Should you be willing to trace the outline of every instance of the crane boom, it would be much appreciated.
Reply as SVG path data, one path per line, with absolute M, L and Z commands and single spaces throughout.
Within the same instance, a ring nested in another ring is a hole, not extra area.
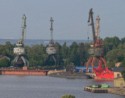
M 89 12 L 88 23 L 91 22 L 90 24 L 92 27 L 93 39 L 94 45 L 96 41 L 96 39 L 95 30 L 93 17 L 93 14 L 92 7 Z

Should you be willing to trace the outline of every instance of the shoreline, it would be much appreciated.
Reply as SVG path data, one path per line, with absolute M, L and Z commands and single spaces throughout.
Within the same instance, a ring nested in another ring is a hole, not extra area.
M 125 96 L 125 87 L 112 87 L 108 89 L 108 91 L 110 94 L 121 95 L 121 96 Z
M 70 79 L 91 79 L 89 78 L 83 73 L 74 73 L 64 72 L 60 72 L 58 73 L 53 73 L 48 75 L 48 76 L 53 77 L 63 78 Z M 111 87 L 107 89 L 107 93 L 108 92 L 107 94 L 112 94 L 123 96 L 125 96 L 125 87 L 119 88 L 121 87 Z
M 56 73 L 48 74 L 48 76 L 61 78 L 74 79 L 88 79 L 86 75 L 83 73 L 75 73 L 63 72 L 59 72 L 61 73 Z

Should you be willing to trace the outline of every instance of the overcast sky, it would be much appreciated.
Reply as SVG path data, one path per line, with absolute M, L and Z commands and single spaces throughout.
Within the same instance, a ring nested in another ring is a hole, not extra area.
M 17 39 L 21 37 L 21 32 L 22 16 L 24 13 L 27 17 L 27 26 L 26 39 L 50 39 L 50 17 L 53 17 L 54 21 L 54 39 L 65 39 L 82 40 L 86 40 L 88 36 L 89 35 L 91 39 L 92 38 L 91 29 L 88 25 L 87 20 L 88 22 L 88 13 L 90 8 L 93 8 L 94 16 L 94 20 L 98 14 L 99 15 L 101 19 L 100 24 L 101 22 L 100 30 L 101 28 L 101 35 L 99 35 L 103 38 L 108 37 L 117 36 L 121 38 L 125 37 L 125 0 L 0 0 L 0 38 L 7 39 Z M 88 31 L 89 33 L 88 35 L 87 33 Z

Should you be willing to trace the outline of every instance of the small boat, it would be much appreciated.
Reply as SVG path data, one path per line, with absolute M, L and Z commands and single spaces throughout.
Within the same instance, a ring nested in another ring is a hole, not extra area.
M 111 87 L 107 84 L 100 84 L 96 85 L 93 85 L 85 87 L 84 90 L 89 92 L 98 93 L 108 93 L 108 88 Z
M 0 69 L 0 74 L 3 75 L 17 75 L 30 76 L 44 76 L 48 75 L 48 70 L 32 69 L 34 70 L 28 69 L 27 70 L 27 66 L 25 66 L 21 69 L 11 68 L 5 68 L 7 69 L 3 68 L 5 69 Z

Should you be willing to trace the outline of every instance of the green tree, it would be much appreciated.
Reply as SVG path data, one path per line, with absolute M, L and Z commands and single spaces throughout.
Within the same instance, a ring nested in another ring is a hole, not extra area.
M 10 60 L 6 57 L 1 57 L 0 60 L 0 67 L 6 67 L 10 66 Z
M 125 50 L 123 49 L 112 49 L 114 50 L 109 51 L 106 56 L 107 60 L 108 60 L 108 64 L 110 67 L 114 67 L 116 62 L 123 62 L 125 59 Z
M 33 66 L 37 66 L 35 67 L 40 66 L 44 65 L 45 58 L 46 56 L 45 47 L 42 45 L 34 45 L 31 47 L 27 47 L 27 52 L 29 60 L 30 65 Z
M 121 43 L 124 44 L 125 42 L 125 37 L 121 39 Z
M 108 47 L 108 51 L 112 50 L 112 49 L 117 47 L 119 45 L 120 41 L 120 39 L 119 38 L 115 36 L 116 37 L 109 37 L 111 38 L 108 37 L 104 39 L 104 45 L 107 49 Z
M 88 56 L 88 51 L 87 44 L 81 43 L 80 42 L 78 49 L 79 62 L 79 65 L 84 65 L 84 64 L 86 61 L 89 55 Z
M 121 72 L 122 76 L 124 79 L 125 81 L 125 70 Z
M 67 65 L 66 68 L 66 72 L 73 73 L 74 71 L 75 65 L 72 63 L 71 63 Z
M 77 60 L 78 59 L 76 59 L 78 55 L 78 44 L 75 42 L 74 41 L 70 47 L 70 57 L 69 55 L 70 62 L 73 62 L 76 66 L 77 62 L 76 64 Z

